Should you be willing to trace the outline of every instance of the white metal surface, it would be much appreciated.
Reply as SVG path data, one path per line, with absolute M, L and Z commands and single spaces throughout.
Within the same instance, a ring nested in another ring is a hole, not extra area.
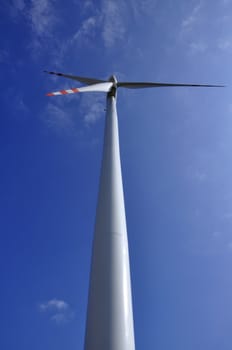
M 103 155 L 96 218 L 92 257 L 87 318 L 86 326 L 85 345 L 85 350 L 135 350 L 130 276 L 128 245 L 122 181 L 117 118 L 116 103 L 116 98 L 107 96 L 107 106 L 105 130 Z
M 100 83 L 91 85 L 78 88 L 79 92 L 108 92 L 112 86 L 114 84 L 111 82 L 103 82 L 105 83 Z

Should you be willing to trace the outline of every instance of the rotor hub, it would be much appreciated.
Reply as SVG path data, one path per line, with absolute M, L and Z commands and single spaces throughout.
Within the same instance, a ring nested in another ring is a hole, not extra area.
M 109 78 L 109 82 L 112 82 L 113 84 L 112 88 L 109 90 L 111 91 L 109 91 L 107 96 L 110 97 L 116 97 L 117 85 L 117 80 L 115 75 L 113 75 Z
M 112 75 L 109 79 L 109 81 L 114 83 L 115 87 L 117 84 L 117 79 L 115 75 Z

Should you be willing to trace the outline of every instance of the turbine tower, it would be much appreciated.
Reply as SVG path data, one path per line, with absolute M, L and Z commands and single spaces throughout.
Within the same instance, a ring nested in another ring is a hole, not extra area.
M 80 88 L 72 88 L 46 94 L 50 96 L 62 95 L 80 92 L 106 92 L 106 114 L 103 153 L 99 189 L 92 254 L 88 304 L 85 340 L 85 350 L 135 350 L 133 316 L 129 260 L 128 243 L 125 211 L 119 146 L 118 123 L 116 104 L 117 87 L 136 88 L 185 86 L 200 87 L 217 87 L 218 85 L 181 84 L 138 82 L 117 82 L 116 77 L 112 75 L 108 81 L 45 71 L 48 73 L 79 81 L 88 85 Z

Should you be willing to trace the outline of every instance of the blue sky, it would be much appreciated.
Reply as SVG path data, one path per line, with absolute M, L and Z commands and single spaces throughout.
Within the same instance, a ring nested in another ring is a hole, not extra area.
M 119 90 L 118 105 L 121 151 L 130 253 L 136 345 L 136 349 L 182 350 L 231 349 L 232 345 L 232 158 L 232 104 L 231 100 L 232 18 L 232 0 L 188 0 L 127 0 L 71 1 L 51 0 L 2 0 L 0 11 L 1 38 L 0 43 L 1 101 L 0 154 L 1 163 L 0 180 L 0 256 L 1 296 L 0 349 L 68 350 L 83 349 L 90 259 L 103 137 L 105 96 L 101 94 L 90 94 L 49 98 L 44 93 L 70 87 L 78 87 L 78 83 L 42 74 L 43 69 L 107 79 L 113 72 L 121 80 L 206 83 L 223 83 L 229 86 L 225 89 L 154 89 L 137 91 Z

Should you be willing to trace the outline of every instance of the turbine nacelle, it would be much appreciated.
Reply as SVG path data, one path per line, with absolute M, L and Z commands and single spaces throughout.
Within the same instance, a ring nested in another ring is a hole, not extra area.
M 111 82 L 115 85 L 116 88 L 117 84 L 117 79 L 115 75 L 114 75 L 110 76 L 110 77 L 108 81 Z
M 115 75 L 113 75 L 109 78 L 109 82 L 112 82 L 113 84 L 109 91 L 107 95 L 107 97 L 115 97 L 116 99 L 117 91 L 117 80 Z

